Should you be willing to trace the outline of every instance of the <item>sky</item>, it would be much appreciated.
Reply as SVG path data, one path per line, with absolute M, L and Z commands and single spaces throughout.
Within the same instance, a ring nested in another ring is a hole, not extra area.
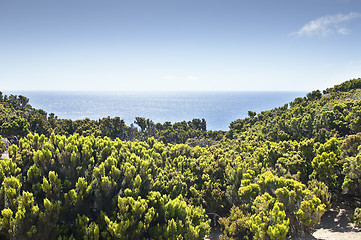
M 103 91 L 311 91 L 317 89 L 322 90 L 350 79 L 361 77 L 361 0 L 138 0 L 0 0 L 0 91 L 18 90 Z

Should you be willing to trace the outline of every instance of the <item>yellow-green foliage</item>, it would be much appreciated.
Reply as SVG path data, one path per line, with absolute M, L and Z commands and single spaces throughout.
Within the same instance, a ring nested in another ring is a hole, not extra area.
M 0 178 L 2 185 L 0 192 L 0 205 L 2 212 L 2 224 L 1 233 L 10 238 L 22 238 L 37 239 L 65 237 L 73 238 L 101 239 L 112 237 L 123 239 L 133 239 L 150 236 L 157 239 L 157 233 L 165 239 L 182 237 L 188 239 L 203 239 L 209 230 L 209 220 L 202 207 L 207 205 L 202 201 L 194 206 L 190 204 L 193 193 L 197 199 L 203 199 L 207 192 L 201 185 L 203 172 L 212 177 L 210 184 L 214 182 L 212 175 L 213 169 L 205 170 L 209 165 L 202 162 L 210 160 L 203 157 L 211 154 L 206 149 L 192 148 L 186 145 L 165 145 L 151 138 L 148 142 L 128 142 L 106 138 L 83 137 L 76 134 L 66 137 L 53 134 L 48 138 L 43 135 L 30 134 L 19 142 L 19 147 L 11 146 L 12 158 L 1 161 L 0 168 Z M 193 186 L 192 193 L 187 186 Z
M 245 213 L 238 207 L 233 206 L 230 211 L 230 216 L 226 217 L 220 219 L 220 224 L 224 226 L 224 236 L 222 236 L 222 239 L 245 239 L 249 240 L 253 238 L 253 235 L 251 231 L 251 226 L 250 215 L 249 213 Z
M 102 239 L 112 237 L 128 239 L 149 236 L 167 239 L 169 238 L 202 239 L 209 230 L 209 222 L 206 212 L 223 215 L 238 203 L 243 214 L 232 213 L 241 216 L 242 229 L 247 229 L 245 236 L 268 236 L 275 239 L 288 233 L 291 226 L 303 226 L 304 231 L 312 227 L 309 223 L 297 222 L 295 216 L 303 202 L 312 198 L 321 186 L 315 185 L 311 191 L 303 184 L 296 180 L 275 175 L 269 168 L 267 147 L 243 143 L 247 150 L 242 157 L 239 152 L 232 149 L 191 147 L 184 145 L 166 145 L 154 139 L 144 142 L 129 142 L 104 138 L 86 137 L 75 134 L 68 137 L 53 134 L 48 138 L 42 135 L 31 134 L 21 140 L 20 147 L 12 147 L 12 158 L 2 162 L 2 187 L 0 192 L 1 208 L 12 210 L 14 217 L 4 211 L 4 226 L 23 224 L 22 230 L 12 231 L 10 227 L 4 228 L 4 233 L 32 238 L 47 237 L 65 237 Z M 255 208 L 261 209 L 258 197 L 268 195 L 273 199 L 271 204 L 265 211 L 266 220 L 259 222 Z M 32 195 L 28 210 L 19 207 L 20 199 L 26 197 L 28 193 Z M 293 143 L 282 143 L 283 154 L 296 149 Z M 230 215 L 230 219 L 224 222 L 231 225 L 238 221 L 236 217 Z M 317 206 L 318 202 L 312 202 L 316 208 L 311 213 L 323 214 Z M 240 230 L 226 226 L 230 235 Z M 260 225 L 251 224 L 251 218 Z
M 205 120 L 195 119 L 189 122 L 154 124 L 150 119 L 136 118 L 135 124 L 140 128 L 129 127 L 119 118 L 105 118 L 95 121 L 88 119 L 74 121 L 57 119 L 53 114 L 31 108 L 26 98 L 14 96 L 5 97 L 0 94 L 0 133 L 19 140 L 8 148 L 10 159 L 0 160 L 0 235 L 8 239 L 204 239 L 210 228 L 210 215 L 217 224 L 218 216 L 224 229 L 224 239 L 284 239 L 289 236 L 311 231 L 318 223 L 322 215 L 332 203 L 331 194 L 338 198 L 343 192 L 361 197 L 361 181 L 360 133 L 361 79 L 356 79 L 327 90 L 323 94 L 318 90 L 281 107 L 257 114 L 250 110 L 248 118 L 233 122 L 224 137 L 222 132 L 207 132 Z M 358 209 L 353 216 L 356 223 L 360 217 Z M 1 143 L 0 152 L 5 151 Z

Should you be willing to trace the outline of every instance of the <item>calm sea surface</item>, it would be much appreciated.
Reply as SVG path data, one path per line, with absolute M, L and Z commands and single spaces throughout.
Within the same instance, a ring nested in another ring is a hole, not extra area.
M 188 121 L 194 118 L 203 118 L 207 120 L 207 130 L 228 130 L 229 124 L 234 120 L 246 117 L 249 110 L 259 112 L 281 106 L 292 101 L 297 97 L 302 97 L 307 94 L 304 92 L 56 92 L 15 91 L 11 92 L 4 92 L 4 94 L 20 94 L 30 98 L 30 104 L 36 108 L 42 109 L 49 113 L 53 113 L 60 118 L 74 120 L 88 118 L 96 120 L 108 116 L 113 117 L 118 116 L 125 121 L 127 125 L 132 124 L 137 116 L 152 119 L 155 123 L 169 121 L 173 123 L 185 120 Z

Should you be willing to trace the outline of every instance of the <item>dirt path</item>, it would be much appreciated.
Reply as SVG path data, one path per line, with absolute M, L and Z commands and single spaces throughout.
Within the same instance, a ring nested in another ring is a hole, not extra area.
M 305 237 L 291 237 L 290 240 L 361 240 L 361 229 L 355 227 L 353 223 L 351 223 L 350 218 L 353 212 L 350 210 L 342 209 L 337 210 L 330 210 L 325 213 L 322 217 L 320 223 L 314 232 Z
M 330 210 L 325 213 L 322 217 L 321 222 L 314 232 L 308 236 L 298 237 L 292 237 L 288 239 L 292 240 L 361 240 L 361 229 L 355 227 L 353 223 L 351 223 L 350 218 L 353 212 L 350 210 L 340 209 L 338 210 Z M 222 234 L 219 230 L 212 229 L 210 235 L 205 238 L 207 240 L 218 240 Z
M 350 222 L 350 218 L 353 213 L 349 210 L 341 209 L 339 210 L 331 210 L 326 212 L 323 216 L 320 224 L 316 230 L 313 234 L 314 239 L 323 240 L 341 240 L 345 239 L 350 240 L 361 240 L 361 229 L 355 227 L 353 223 Z

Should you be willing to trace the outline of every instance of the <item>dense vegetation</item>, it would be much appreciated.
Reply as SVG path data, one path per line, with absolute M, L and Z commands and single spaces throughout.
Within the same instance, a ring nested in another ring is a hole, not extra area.
M 24 96 L 0 96 L 0 131 L 2 136 L 12 139 L 15 144 L 8 148 L 9 158 L 0 161 L 0 210 L 0 237 L 7 239 L 203 239 L 213 225 L 220 224 L 224 232 L 223 239 L 283 239 L 287 236 L 302 235 L 313 230 L 328 207 L 337 207 L 340 201 L 347 201 L 361 198 L 361 79 L 354 79 L 323 91 L 313 91 L 306 96 L 276 109 L 259 113 L 249 112 L 249 117 L 231 123 L 227 133 L 207 131 L 205 120 L 194 119 L 190 122 L 155 124 L 150 119 L 136 118 L 135 123 L 138 127 L 128 126 L 118 118 L 104 118 L 98 121 L 87 119 L 74 121 L 58 119 L 53 115 L 31 107 Z M 361 209 L 355 208 L 354 222 L 361 224 Z M 2 144 L 1 152 L 6 150 Z

